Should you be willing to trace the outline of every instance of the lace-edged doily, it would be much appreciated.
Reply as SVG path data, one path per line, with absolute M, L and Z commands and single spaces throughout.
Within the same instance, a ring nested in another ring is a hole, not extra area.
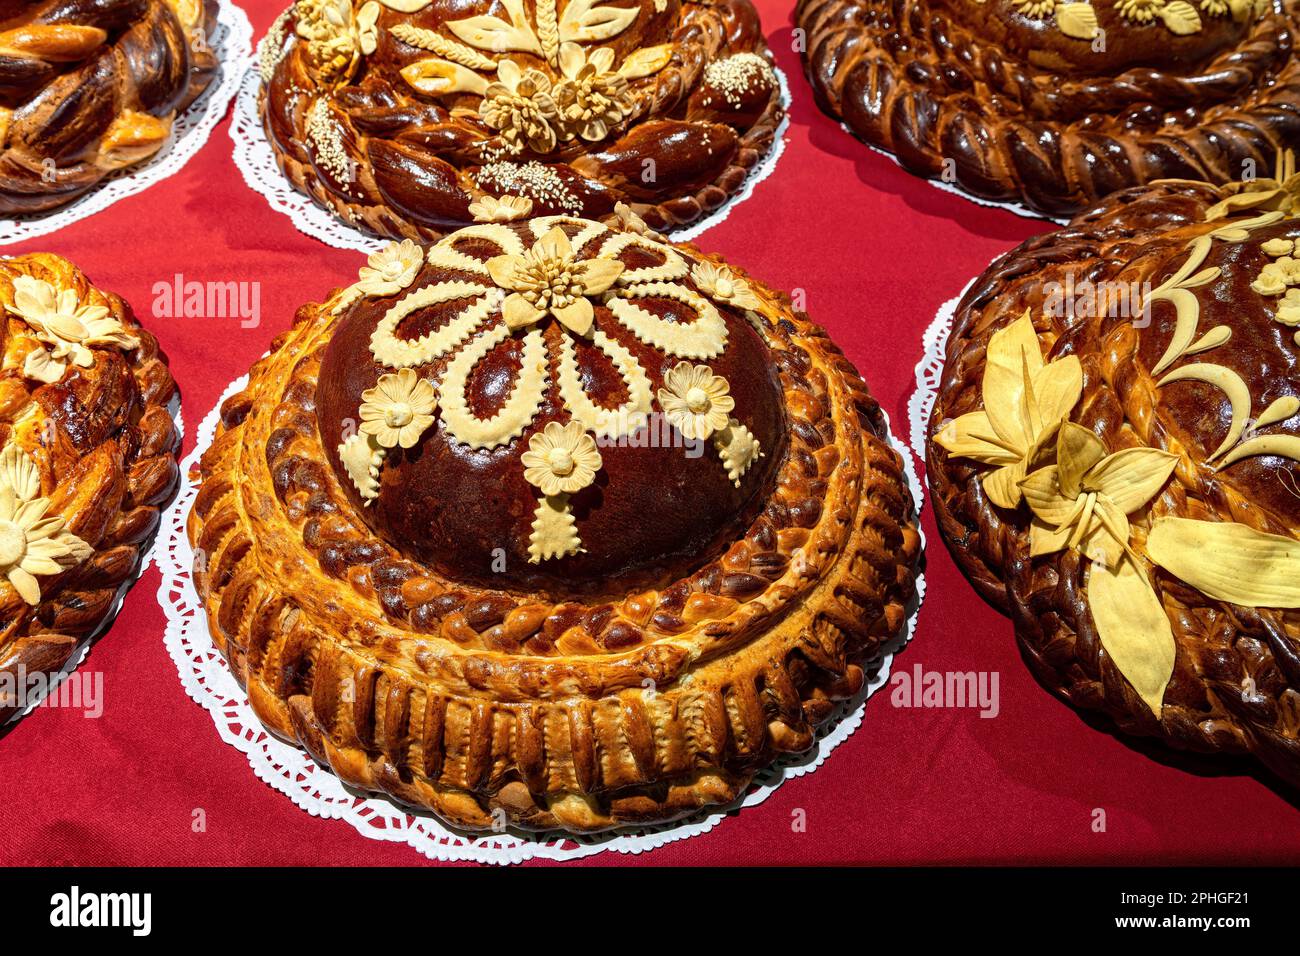
M 182 487 L 173 505 L 163 516 L 156 556 L 163 579 L 157 596 L 167 618 L 164 639 L 187 694 L 210 713 L 221 739 L 245 754 L 256 776 L 314 816 L 345 820 L 366 838 L 405 843 L 432 860 L 509 864 L 532 859 L 571 860 L 605 851 L 639 853 L 706 832 L 721 823 L 727 813 L 763 802 L 784 780 L 814 771 L 862 723 L 866 699 L 888 681 L 893 656 L 910 640 L 925 591 L 924 573 L 917 576 L 917 593 L 905 625 L 856 699 L 844 703 L 819 731 L 814 747 L 804 754 L 786 756 L 758 774 L 746 793 L 728 808 L 704 812 L 683 822 L 589 837 L 554 834 L 530 835 L 512 831 L 475 837 L 450 828 L 431 815 L 414 814 L 383 797 L 365 795 L 347 788 L 303 751 L 273 738 L 264 730 L 209 635 L 206 614 L 191 581 L 192 550 L 184 527 L 198 490 L 195 480 L 200 456 L 214 438 L 221 403 L 246 385 L 247 375 L 233 382 L 199 426 L 195 448 L 181 464 Z M 891 443 L 903 458 L 908 483 L 919 512 L 922 489 L 904 446 L 891 433 Z
M 924 181 L 934 188 L 986 207 L 1003 209 L 1025 218 L 1041 221 L 1045 220 L 1064 226 L 1071 221 L 1069 217 L 1058 217 L 1036 211 L 1022 204 L 1008 201 L 1000 201 L 977 196 L 952 183 L 925 177 Z M 840 123 L 840 128 L 854 139 L 874 152 L 887 158 L 910 175 L 921 178 L 903 166 L 893 153 L 859 139 L 846 124 Z
M 176 117 L 169 141 L 148 161 L 116 171 L 75 201 L 48 213 L 0 219 L 0 245 L 11 244 L 51 233 L 105 209 L 121 199 L 138 193 L 178 172 L 207 141 L 213 129 L 224 116 L 250 60 L 252 44 L 252 27 L 245 12 L 228 0 L 220 0 L 212 44 L 220 64 L 221 76 L 204 91 L 187 110 Z
M 915 369 L 916 388 L 908 400 L 909 438 L 910 446 L 921 469 L 925 468 L 928 425 L 941 381 L 946 355 L 946 348 L 957 306 L 976 280 L 972 280 L 966 284 L 958 295 L 943 303 L 923 336 L 923 354 Z
M 308 196 L 296 190 L 279 169 L 259 117 L 258 100 L 261 78 L 255 57 L 244 74 L 235 103 L 229 133 L 234 143 L 233 160 L 248 185 L 265 198 L 274 210 L 288 216 L 299 231 L 336 248 L 375 252 L 391 240 L 370 236 L 346 224 L 318 205 Z M 785 148 L 784 136 L 789 124 L 791 97 L 785 73 L 774 65 L 785 115 L 774 134 L 772 148 L 747 176 L 741 189 L 710 215 L 671 236 L 674 241 L 691 241 L 726 218 L 735 206 L 749 197 L 756 185 L 772 173 Z

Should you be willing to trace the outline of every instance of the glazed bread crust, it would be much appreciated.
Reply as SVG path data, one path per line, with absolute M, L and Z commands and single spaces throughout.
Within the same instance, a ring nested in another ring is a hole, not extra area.
M 810 748 L 816 726 L 864 686 L 864 668 L 903 627 L 920 555 L 919 533 L 900 458 L 889 445 L 883 416 L 848 360 L 787 298 L 750 280 L 779 383 L 787 435 L 774 478 L 756 481 L 762 505 L 747 526 L 733 529 L 722 553 L 663 565 L 653 585 L 597 598 L 581 597 L 585 579 L 543 591 L 478 587 L 444 577 L 376 536 L 322 447 L 317 394 L 323 353 L 349 313 L 343 291 L 299 311 L 294 326 L 253 369 L 247 389 L 224 404 L 218 436 L 202 460 L 202 486 L 189 522 L 190 537 L 203 557 L 194 577 L 208 610 L 212 634 L 264 724 L 279 737 L 299 743 L 348 783 L 433 811 L 456 826 L 597 831 L 625 824 L 667 821 L 735 798 L 776 755 Z M 626 535 L 657 519 L 651 495 Z M 722 264 L 692 247 L 675 246 L 690 262 Z M 610 480 L 657 485 L 665 476 L 627 474 Z
M 1172 517 L 1238 525 L 1292 539 L 1300 532 L 1300 513 L 1290 479 L 1293 462 L 1277 455 L 1216 459 L 1216 448 L 1233 436 L 1235 417 L 1212 380 L 1216 368 L 1227 368 L 1255 408 L 1292 406 L 1298 393 L 1293 332 L 1251 286 L 1268 260 L 1264 244 L 1294 232 L 1294 218 L 1231 231 L 1250 214 L 1207 221 L 1206 212 L 1223 198 L 1212 186 L 1190 183 L 1169 183 L 1117 193 L 1061 230 L 1029 240 L 993 263 L 968 291 L 956 310 L 940 390 L 930 422 L 927 468 L 937 522 L 952 555 L 982 596 L 1012 618 L 1020 647 L 1039 682 L 1076 708 L 1103 713 L 1123 733 L 1152 737 L 1183 750 L 1253 755 L 1292 785 L 1300 783 L 1300 614 L 1295 609 L 1246 606 L 1212 598 L 1155 563 L 1146 571 L 1173 630 L 1174 667 L 1158 714 L 1141 698 L 1105 649 L 1090 599 L 1087 558 L 1072 550 L 1030 557 L 1030 511 L 996 506 L 982 481 L 989 469 L 946 450 L 936 439 L 955 418 L 982 406 L 981 383 L 991 336 L 1028 310 L 1052 360 L 1077 355 L 1083 367 L 1082 398 L 1070 417 L 1100 437 L 1108 449 L 1156 448 L 1178 456 L 1171 479 L 1149 503 L 1130 514 L 1133 547 L 1145 554 L 1155 523 Z M 1178 312 L 1169 301 L 1154 301 L 1143 319 L 1099 309 L 1085 315 L 1056 314 L 1048 300 L 1064 283 L 1119 284 L 1142 297 L 1170 279 L 1208 235 L 1213 241 L 1195 269 L 1219 270 L 1211 282 L 1195 288 L 1200 331 L 1224 329 L 1186 349 L 1195 374 L 1167 379 L 1166 347 L 1177 338 Z
M 482 197 L 519 196 L 531 200 L 531 214 L 604 218 L 621 202 L 631 205 L 652 227 L 666 231 L 690 224 L 727 202 L 769 150 L 785 113 L 756 12 L 748 0 L 693 2 L 646 0 L 612 10 L 636 16 L 617 33 L 586 34 L 566 26 L 569 7 L 586 10 L 591 0 L 486 2 L 482 0 L 439 0 L 407 14 L 377 4 L 376 48 L 338 76 L 303 37 L 304 4 L 288 9 L 266 41 L 260 107 L 262 120 L 280 168 L 293 185 L 344 221 L 373 235 L 431 241 L 475 221 L 469 205 Z M 508 143 L 482 112 L 486 96 L 507 97 L 498 68 L 506 59 L 543 77 L 534 101 L 561 111 L 540 122 L 546 129 L 526 143 Z M 622 92 L 608 100 L 599 126 L 582 131 L 563 115 L 565 76 L 559 48 L 576 61 L 605 49 L 615 56 L 606 78 L 627 72 Z M 473 36 L 458 25 L 487 15 L 505 17 L 514 10 L 528 37 L 497 53 L 490 42 L 462 43 L 457 37 Z M 456 74 L 443 90 L 417 89 L 407 77 L 422 68 Z M 364 3 L 340 0 L 359 17 Z M 548 21 L 562 31 L 548 39 Z
M 0 260 L 0 315 L 5 319 L 4 372 L 0 379 L 0 442 L 6 455 L 16 450 L 35 467 L 40 486 L 25 497 L 47 502 L 44 517 L 61 516 L 65 530 L 84 542 L 84 550 L 71 556 L 56 555 L 66 567 L 55 575 L 33 568 L 40 591 L 36 603 L 28 602 L 11 583 L 0 581 L 0 677 L 6 692 L 0 695 L 0 724 L 23 707 L 8 691 L 29 688 L 34 677 L 60 672 L 84 640 L 96 633 L 112 615 L 120 587 L 134 579 L 145 547 L 158 526 L 160 510 L 174 494 L 179 476 L 175 455 L 180 442 L 168 406 L 177 389 L 155 338 L 138 325 L 128 305 L 115 294 L 98 291 L 69 261 L 50 254 L 36 253 Z M 26 319 L 14 313 L 15 281 L 26 276 L 71 292 L 81 304 L 99 307 L 138 344 L 133 349 L 93 342 L 90 361 L 84 368 L 73 363 L 53 382 L 43 382 L 26 377 L 23 360 L 41 347 Z M 13 576 L 12 552 L 1 563 L 5 574 Z
M 799 0 L 795 22 L 806 31 L 805 67 L 820 106 L 868 143 L 891 152 L 905 168 L 919 175 L 946 180 L 979 197 L 1019 202 L 1048 215 L 1074 215 L 1114 191 L 1169 177 L 1225 183 L 1268 172 L 1277 149 L 1300 141 L 1300 63 L 1293 57 L 1297 19 L 1292 0 L 1259 6 L 1200 4 L 1194 33 L 1178 34 L 1157 19 L 1142 23 L 1120 17 L 1120 5 L 1101 0 L 1091 6 L 1105 34 L 1104 49 L 1061 32 L 1062 5 L 1036 18 L 1019 11 L 1027 7 L 1053 8 L 1053 3 L 957 0 Z M 1164 2 L 1131 5 L 1164 10 Z
M 214 0 L 5 0 L 0 3 L 0 215 L 11 216 L 43 212 L 74 201 L 112 173 L 151 158 L 167 142 L 175 117 L 207 89 L 219 68 L 209 44 L 214 35 L 217 6 Z

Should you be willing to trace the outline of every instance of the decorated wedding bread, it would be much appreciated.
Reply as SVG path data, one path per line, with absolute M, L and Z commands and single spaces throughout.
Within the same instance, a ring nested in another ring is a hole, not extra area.
M 1061 231 L 1032 239 L 992 264 L 958 304 L 932 423 L 928 467 L 938 524 L 954 556 L 981 594 L 1012 616 L 1020 645 L 1039 680 L 1076 707 L 1105 712 L 1124 732 L 1159 737 L 1177 748 L 1253 754 L 1293 785 L 1300 781 L 1300 382 L 1297 372 L 1300 315 L 1300 179 L 1289 156 L 1277 160 L 1284 178 L 1223 187 L 1173 181 L 1120 193 Z
M 810 748 L 817 725 L 864 687 L 864 667 L 904 625 L 921 546 L 911 496 L 881 412 L 848 360 L 788 299 L 695 248 L 670 244 L 624 207 L 606 223 L 562 216 L 467 226 L 426 249 L 404 240 L 372 256 L 354 284 L 298 311 L 294 325 L 253 368 L 246 389 L 225 403 L 188 526 L 212 635 L 264 724 L 277 736 L 301 744 L 347 783 L 432 810 L 458 827 L 592 830 L 669 820 L 735 798 L 776 755 Z
M 46 253 L 0 259 L 0 313 L 3 317 L 3 373 L 0 377 L 0 650 L 0 724 L 33 700 L 83 643 L 113 616 L 121 587 L 135 577 L 142 549 L 159 523 L 159 508 L 172 496 L 178 481 L 177 436 L 168 407 L 176 389 L 155 339 L 137 324 L 128 306 L 118 296 L 98 290 L 68 261 Z
M 218 68 L 208 44 L 215 22 L 215 4 L 197 0 L 0 0 L 0 217 L 42 212 L 71 202 L 113 173 L 151 158 L 168 140 L 175 117 L 207 88 Z
M 279 19 L 263 46 L 263 123 L 281 169 L 297 188 L 356 228 L 378 235 L 430 240 L 480 219 L 474 207 L 501 205 L 507 214 L 607 217 L 619 201 L 630 204 L 654 228 L 668 229 L 695 221 L 736 193 L 755 164 L 769 151 L 783 115 L 778 82 L 750 0 L 300 0 Z
M 1226 183 L 1240 179 L 1244 161 L 1253 160 L 1262 176 L 1278 144 L 1297 142 L 1295 111 L 1300 102 L 1300 62 L 1294 56 L 1297 20 L 1291 0 L 873 0 L 799 0 L 795 19 L 803 34 L 805 65 L 819 103 L 869 144 L 888 150 L 911 172 L 949 182 L 979 197 L 1023 203 L 1047 214 L 1075 214 L 1114 191 L 1172 176 Z

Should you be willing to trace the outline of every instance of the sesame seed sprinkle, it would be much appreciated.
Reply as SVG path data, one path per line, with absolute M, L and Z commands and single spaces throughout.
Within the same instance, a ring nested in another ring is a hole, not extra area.
M 741 105 L 743 95 L 763 86 L 774 87 L 776 82 L 772 67 L 765 58 L 753 53 L 740 53 L 709 64 L 704 71 L 704 79 L 707 84 L 719 91 L 730 106 L 737 107 Z
M 538 202 L 576 214 L 582 213 L 582 202 L 566 186 L 554 169 L 534 160 L 522 165 L 513 162 L 503 161 L 483 166 L 476 176 L 478 186 L 486 191 L 526 196 Z

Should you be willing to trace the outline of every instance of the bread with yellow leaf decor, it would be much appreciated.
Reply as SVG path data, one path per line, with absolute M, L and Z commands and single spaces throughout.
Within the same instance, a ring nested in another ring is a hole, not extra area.
M 1300 180 L 1289 155 L 1277 161 L 1285 178 L 1221 187 L 1177 180 L 1119 193 L 1063 230 L 1029 240 L 991 265 L 958 304 L 930 432 L 928 467 L 938 523 L 949 548 L 979 592 L 1013 617 L 1020 645 L 1039 680 L 1078 708 L 1103 711 L 1123 730 L 1192 750 L 1253 754 L 1291 784 L 1300 783 L 1300 425 L 1300 254 Z
M 769 151 L 783 114 L 779 88 L 755 10 L 747 0 L 301 0 L 278 20 L 262 47 L 262 118 L 281 169 L 297 188 L 356 228 L 387 237 L 431 240 L 478 220 L 477 209 L 521 209 L 525 215 L 608 216 L 619 201 L 630 204 L 653 227 L 667 230 L 695 221 L 737 192 L 756 163 Z
M 168 141 L 175 118 L 208 87 L 219 67 L 208 43 L 215 28 L 216 3 L 206 0 L 0 0 L 0 217 L 43 212 L 73 201 L 111 174 L 149 159 Z
M 22 707 L 41 676 L 60 672 L 79 646 L 112 616 L 119 589 L 136 574 L 142 549 L 159 524 L 159 510 L 173 495 L 179 476 L 175 455 L 179 441 L 168 407 L 176 388 L 155 339 L 137 324 L 129 307 L 118 296 L 97 289 L 67 259 L 38 253 L 0 259 L 0 314 L 3 318 L 3 373 L 0 377 L 0 630 L 0 724 Z
M 214 639 L 270 732 L 303 746 L 347 783 L 429 809 L 458 826 L 596 831 L 623 824 L 667 821 L 735 798 L 777 755 L 810 748 L 817 725 L 863 688 L 865 667 L 904 625 L 920 549 L 913 503 L 881 412 L 848 360 L 787 298 L 693 247 L 670 244 L 627 209 L 605 223 L 555 216 L 465 227 L 426 250 L 406 240 L 372 256 L 355 284 L 305 308 L 252 371 L 247 388 L 224 404 L 188 528 L 203 561 L 194 574 Z
M 1294 56 L 1299 18 L 1294 0 L 799 0 L 794 19 L 806 33 L 804 64 L 819 104 L 867 143 L 889 151 L 909 172 L 955 184 L 975 196 L 1021 203 L 1051 215 L 1074 215 L 1117 190 L 1175 176 L 1226 183 L 1248 174 L 1267 175 L 1277 145 L 1300 143 L 1300 60 Z

